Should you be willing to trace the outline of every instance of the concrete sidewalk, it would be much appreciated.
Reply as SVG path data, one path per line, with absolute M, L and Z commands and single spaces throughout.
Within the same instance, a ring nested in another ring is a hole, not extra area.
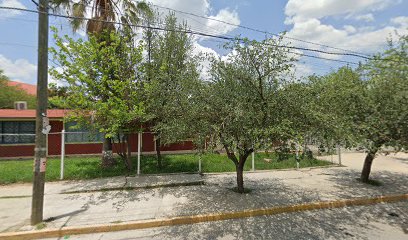
M 168 175 L 144 175 L 132 177 L 123 176 L 107 178 L 75 181 L 65 181 L 47 182 L 45 185 L 45 195 L 74 193 L 100 191 L 130 189 L 147 188 L 166 187 L 176 185 L 182 186 L 185 185 L 199 185 L 205 182 L 199 174 L 170 174 Z M 32 183 L 26 183 L 24 184 L 16 184 L 0 186 L 1 187 L 0 198 L 8 198 L 31 197 L 32 191 Z
M 343 164 L 348 167 L 341 167 L 244 173 L 245 186 L 253 191 L 248 194 L 238 194 L 230 190 L 236 185 L 235 174 L 211 174 L 202 176 L 195 174 L 156 176 L 145 176 L 130 178 L 119 177 L 86 181 L 46 183 L 44 217 L 47 221 L 47 228 L 61 228 L 69 226 L 84 226 L 96 224 L 110 224 L 130 221 L 160 219 L 179 216 L 238 211 L 287 205 L 323 201 L 408 193 L 408 154 L 381 156 L 374 160 L 372 178 L 382 182 L 382 186 L 374 186 L 363 184 L 357 181 L 365 154 L 357 153 L 343 154 Z M 18 185 L 2 186 L 0 193 L 0 232 L 31 230 L 29 222 L 31 198 L 25 196 L 31 195 L 31 185 Z M 204 181 L 205 185 L 162 187 L 144 189 L 143 186 L 182 185 Z M 77 192 L 87 190 L 95 190 L 103 188 L 116 188 L 130 186 L 137 188 L 107 191 Z

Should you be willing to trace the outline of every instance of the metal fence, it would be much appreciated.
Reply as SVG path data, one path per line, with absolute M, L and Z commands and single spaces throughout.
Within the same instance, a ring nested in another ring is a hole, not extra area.
M 93 157 L 97 155 L 101 156 L 102 143 L 103 139 L 101 134 L 97 134 L 81 131 L 67 131 L 63 130 L 60 132 L 52 132 L 47 134 L 47 156 L 51 156 L 60 157 L 60 179 L 64 179 L 64 169 L 66 157 L 71 156 Z M 32 157 L 35 146 L 35 133 L 0 133 L 0 158 L 7 159 L 18 159 Z M 137 161 L 136 174 L 141 175 L 141 156 L 143 153 L 151 154 L 155 151 L 152 147 L 153 132 L 141 132 L 136 134 L 136 139 L 133 139 L 133 143 L 131 152 L 137 155 Z M 121 149 L 118 149 L 120 144 L 118 143 L 120 136 L 113 138 L 113 153 L 116 154 Z M 148 135 L 149 139 L 150 150 L 143 151 L 143 136 L 145 136 Z M 201 173 L 201 159 L 199 159 L 198 168 Z M 165 154 L 170 152 L 168 151 L 164 151 Z
M 48 134 L 47 141 L 48 156 L 60 156 L 60 180 L 64 179 L 64 174 L 65 160 L 66 156 L 76 155 L 85 156 L 91 156 L 100 155 L 101 153 L 102 136 L 93 134 L 89 132 L 75 131 L 67 131 L 63 130 L 60 132 L 52 132 Z M 5 158 L 1 151 L 6 151 L 7 147 L 13 147 L 8 151 L 20 151 L 17 149 L 22 149 L 23 152 L 30 145 L 34 150 L 35 138 L 35 133 L 1 133 L 0 136 L 1 141 L 0 144 L 0 158 Z M 137 146 L 136 150 L 137 158 L 137 163 L 136 174 L 140 176 L 141 170 L 141 160 L 143 140 L 143 134 L 152 134 L 152 132 L 141 132 L 137 134 Z M 255 151 L 251 155 L 251 171 L 256 171 L 255 166 Z M 296 155 L 296 159 L 300 159 L 299 155 L 302 153 L 301 146 L 296 145 L 295 153 Z M 338 164 L 341 165 L 341 149 L 340 145 L 337 145 Z M 202 172 L 202 160 L 200 155 L 198 155 L 198 172 Z M 49 150 L 50 141 L 54 141 L 52 143 L 53 148 Z M 331 156 L 331 163 L 335 162 L 332 154 Z M 30 157 L 34 155 L 28 155 L 20 157 Z M 299 161 L 297 161 L 297 168 L 299 168 Z M 309 149 L 315 146 L 307 146 Z M 112 149 L 117 153 L 117 149 Z M 55 141 L 61 141 L 58 143 Z

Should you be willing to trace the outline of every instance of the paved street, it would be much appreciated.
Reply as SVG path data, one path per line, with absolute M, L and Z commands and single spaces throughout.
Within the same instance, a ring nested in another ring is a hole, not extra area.
M 238 194 L 230 190 L 235 184 L 235 174 L 184 175 L 148 176 L 125 179 L 124 177 L 77 182 L 58 182 L 46 184 L 44 219 L 48 219 L 47 228 L 54 228 L 99 224 L 116 223 L 139 220 L 158 219 L 179 216 L 234 211 L 320 201 L 408 193 L 408 154 L 380 156 L 374 161 L 372 177 L 381 182 L 382 186 L 374 186 L 363 184 L 357 181 L 365 154 L 357 153 L 342 154 L 343 164 L 348 167 L 339 167 L 245 173 L 245 186 L 253 191 L 248 194 Z M 365 239 L 380 239 L 386 236 L 394 236 L 390 239 L 401 239 L 406 236 L 408 202 L 395 203 L 330 210 L 318 210 L 307 212 L 282 214 L 270 216 L 168 227 L 122 232 L 91 235 L 91 239 L 128 239 L 136 237 L 145 238 L 190 238 L 195 239 L 230 238 L 269 238 L 274 237 L 291 239 L 295 237 L 306 239 L 348 238 Z M 0 201 L 0 232 L 7 231 L 30 230 L 29 222 L 31 185 L 27 184 L 1 186 Z M 183 183 L 204 181 L 205 185 L 110 191 L 62 194 L 64 192 L 74 192 L 87 189 L 110 188 L 125 186 L 138 186 L 161 185 L 165 183 Z M 71 238 L 89 239 L 84 236 L 71 236 Z M 335 155 L 332 160 L 338 160 Z
M 137 239 L 366 239 L 403 240 L 407 239 L 408 233 L 408 202 L 399 202 L 401 203 L 383 204 L 372 206 L 350 207 L 340 209 L 320 210 L 296 213 L 286 213 L 277 215 L 213 222 L 167 227 L 138 230 L 71 236 L 65 237 L 68 239 L 98 239 L 102 240 Z

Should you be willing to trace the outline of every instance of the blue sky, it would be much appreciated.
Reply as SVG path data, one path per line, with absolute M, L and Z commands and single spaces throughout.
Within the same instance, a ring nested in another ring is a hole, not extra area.
M 154 4 L 250 27 L 273 33 L 286 31 L 288 37 L 304 40 L 344 49 L 370 54 L 385 48 L 386 39 L 396 31 L 402 34 L 408 34 L 408 0 L 284 0 L 235 0 L 151 0 Z M 0 66 L 11 79 L 29 83 L 36 83 L 37 47 L 37 15 L 32 13 L 18 12 L 7 10 L 0 10 Z M 263 38 L 263 34 L 205 19 L 177 13 L 178 17 L 188 22 L 193 29 L 218 35 L 238 35 L 259 40 Z M 297 69 L 296 76 L 304 76 L 315 73 L 322 74 L 345 64 L 325 60 L 301 57 L 296 65 Z M 219 49 L 219 43 L 209 39 L 197 39 L 195 45 L 198 51 L 212 52 L 223 55 L 227 53 Z M 29 9 L 35 9 L 35 5 L 29 0 L 0 0 L 0 6 L 10 6 Z M 73 34 L 66 20 L 50 17 L 50 24 L 58 27 L 62 33 Z M 312 48 L 328 51 L 339 51 L 334 49 L 317 45 L 291 40 L 291 44 L 295 46 Z M 357 62 L 362 59 L 350 57 L 335 57 L 335 59 Z M 321 54 L 316 56 L 333 58 L 334 57 Z M 83 36 L 83 32 L 75 35 L 79 37 Z M 52 41 L 50 34 L 50 46 Z

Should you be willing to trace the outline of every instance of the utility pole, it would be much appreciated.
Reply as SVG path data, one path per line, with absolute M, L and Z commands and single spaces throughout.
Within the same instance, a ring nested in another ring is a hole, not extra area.
M 31 215 L 31 225 L 37 224 L 43 221 L 44 186 L 45 182 L 46 157 L 47 151 L 46 140 L 47 136 L 43 131 L 48 125 L 46 116 L 47 112 L 48 94 L 48 36 L 49 27 L 48 18 L 48 0 L 40 0 L 38 8 L 39 12 L 38 41 L 38 56 L 37 79 L 37 98 L 36 121 L 36 126 L 35 155 L 34 163 L 33 184 L 32 204 Z

